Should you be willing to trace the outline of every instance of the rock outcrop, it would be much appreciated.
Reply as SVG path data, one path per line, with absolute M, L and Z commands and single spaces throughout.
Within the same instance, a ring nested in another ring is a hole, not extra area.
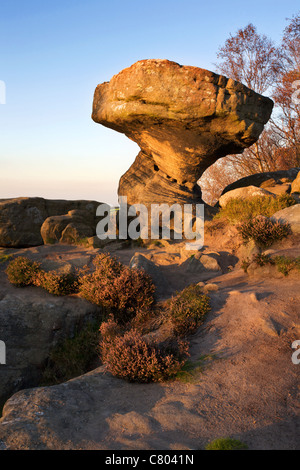
M 270 197 L 275 198 L 275 194 L 271 192 L 262 188 L 259 188 L 255 186 L 246 186 L 248 187 L 237 188 L 227 192 L 221 196 L 219 200 L 219 204 L 221 207 L 225 207 L 231 199 L 249 199 L 255 197 Z
M 7 294 L 0 301 L 1 340 L 5 341 L 7 354 L 6 363 L 1 370 L 0 393 L 0 404 L 12 394 L 23 388 L 37 385 L 41 377 L 42 368 L 49 356 L 50 351 L 63 339 L 74 336 L 76 329 L 88 322 L 100 318 L 101 312 L 100 308 L 82 299 L 74 297 L 56 297 L 35 288 L 29 288 L 25 292 L 16 290 L 15 294 Z
M 94 236 L 96 226 L 95 217 L 95 213 L 81 210 L 73 210 L 68 212 L 68 214 L 62 215 L 57 215 L 49 217 L 45 220 L 41 228 L 41 234 L 44 244 L 61 243 L 74 243 L 77 241 Z
M 269 172 L 259 173 L 242 178 L 227 186 L 225 188 L 222 193 L 222 196 L 230 191 L 234 190 L 238 188 L 243 188 L 253 186 L 260 188 L 265 189 L 270 192 L 277 194 L 284 193 L 296 192 L 296 182 L 294 186 L 294 182 L 299 174 L 300 168 L 292 168 L 288 170 L 281 170 L 273 172 Z
M 296 204 L 296 205 L 291 206 L 281 210 L 272 215 L 272 220 L 281 222 L 282 223 L 288 223 L 290 224 L 292 233 L 296 234 L 300 234 L 300 204 Z
M 161 267 L 156 265 L 155 263 L 148 259 L 140 253 L 135 253 L 135 254 L 130 261 L 129 266 L 134 269 L 141 269 L 145 271 L 152 279 L 156 289 L 155 294 L 156 298 L 167 297 L 170 293 L 170 287 L 163 274 L 161 270 Z
M 196 183 L 204 171 L 218 159 L 227 155 L 240 153 L 256 141 L 270 117 L 273 105 L 271 100 L 256 93 L 238 82 L 197 67 L 182 66 L 170 60 L 141 60 L 116 75 L 110 81 L 98 85 L 95 91 L 92 117 L 94 121 L 124 134 L 139 145 L 141 150 L 133 164 L 120 180 L 118 192 L 120 196 L 127 196 L 128 204 L 143 203 L 185 203 L 202 202 L 201 189 Z
M 293 182 L 291 187 L 291 191 L 292 193 L 296 193 L 299 194 L 300 192 L 300 170 L 299 173 L 298 173 L 296 178 Z
M 41 234 L 41 227 L 47 217 L 56 216 L 60 216 L 66 214 L 70 211 L 79 210 L 84 218 L 90 221 L 92 217 L 94 221 L 94 235 L 96 231 L 96 208 L 102 203 L 95 201 L 91 201 L 77 200 L 73 201 L 65 200 L 50 200 L 42 198 L 21 197 L 12 199 L 0 199 L 0 247 L 26 247 L 42 245 L 43 241 Z

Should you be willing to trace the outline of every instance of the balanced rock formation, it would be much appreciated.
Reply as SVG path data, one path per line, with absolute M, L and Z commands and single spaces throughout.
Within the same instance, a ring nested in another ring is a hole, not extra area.
M 92 119 L 96 122 L 122 133 L 139 145 L 141 149 L 134 163 L 120 179 L 118 196 L 127 196 L 128 204 L 143 203 L 192 203 L 202 202 L 201 190 L 197 182 L 204 171 L 218 159 L 227 155 L 240 153 L 246 148 L 256 142 L 271 114 L 273 106 L 273 101 L 256 93 L 240 83 L 206 70 L 190 66 L 182 66 L 169 60 L 141 60 L 116 75 L 109 81 L 97 86 L 94 96 Z

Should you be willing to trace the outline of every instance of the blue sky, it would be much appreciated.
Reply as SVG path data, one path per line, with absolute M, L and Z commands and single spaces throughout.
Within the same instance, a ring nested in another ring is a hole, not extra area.
M 6 83 L 6 105 L 0 104 L 0 198 L 24 196 L 37 196 L 55 199 L 92 199 L 113 204 L 117 203 L 117 189 L 119 178 L 130 166 L 138 152 L 138 146 L 123 135 L 94 123 L 91 119 L 93 93 L 97 84 L 109 80 L 115 74 L 139 60 L 152 58 L 169 59 L 180 63 L 215 70 L 216 54 L 230 34 L 252 22 L 259 31 L 279 43 L 288 18 L 299 11 L 299 1 L 253 0 L 249 3 L 238 0 L 217 1 L 180 0 L 59 0 L 46 1 L 24 0 L 11 0 L 0 4 L 0 79 Z

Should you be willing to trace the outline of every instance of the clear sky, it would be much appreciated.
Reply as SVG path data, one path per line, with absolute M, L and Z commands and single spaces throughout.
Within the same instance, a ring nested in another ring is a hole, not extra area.
M 115 74 L 139 60 L 154 58 L 173 60 L 183 65 L 190 65 L 215 70 L 216 54 L 230 34 L 252 22 L 259 31 L 279 43 L 288 18 L 300 11 L 299 0 L 254 0 L 247 2 L 240 0 L 207 1 L 197 0 L 11 0 L 0 0 L 0 79 L 6 83 L 6 104 L 0 104 L 0 198 L 27 196 L 37 196 L 55 199 L 92 199 L 113 204 L 117 203 L 117 189 L 119 178 L 130 166 L 138 152 L 138 146 L 121 134 L 94 123 L 91 119 L 93 93 L 97 84 L 109 80 Z

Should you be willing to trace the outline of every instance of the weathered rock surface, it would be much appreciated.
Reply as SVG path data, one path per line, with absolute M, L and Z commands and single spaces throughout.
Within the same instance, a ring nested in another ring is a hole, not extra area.
M 212 253 L 205 253 L 199 252 L 194 255 L 190 256 L 187 260 L 182 263 L 182 265 L 186 274 L 191 274 L 198 275 L 201 280 L 204 281 L 213 278 L 222 274 L 222 265 L 224 265 L 224 259 L 222 260 L 221 254 L 216 252 Z
M 296 279 L 296 282 L 299 283 L 300 275 L 299 269 L 295 266 L 287 266 L 288 270 L 285 272 L 280 269 L 280 266 L 275 263 L 266 263 L 262 265 L 258 263 L 253 259 L 252 260 L 247 268 L 247 274 L 252 277 L 262 278 L 265 279 L 270 278 L 281 279 L 285 278 L 291 282 L 291 279 Z M 299 240 L 297 245 L 296 239 L 294 246 L 281 249 L 277 246 L 276 248 L 269 249 L 264 251 L 264 254 L 268 256 L 271 260 L 275 260 L 279 257 L 285 258 L 288 260 L 295 260 L 299 258 L 300 256 Z
M 75 273 L 79 270 L 87 267 L 91 268 L 93 256 L 89 255 L 85 255 L 72 258 L 68 258 L 67 260 L 63 260 L 43 259 L 40 263 L 40 268 L 47 272 L 54 271 L 60 274 L 64 274 Z
M 151 277 L 156 288 L 155 295 L 158 297 L 167 297 L 170 292 L 170 287 L 163 274 L 160 266 L 156 265 L 155 263 L 148 259 L 140 253 L 136 253 L 130 261 L 129 266 L 136 269 L 142 269 Z
M 242 244 L 238 249 L 236 254 L 239 259 L 240 263 L 241 262 L 245 260 L 252 260 L 254 256 L 260 253 L 261 251 L 260 247 L 256 244 L 254 240 L 250 240 L 249 242 L 245 243 Z
M 110 81 L 98 85 L 95 91 L 92 117 L 94 121 L 124 134 L 139 145 L 141 150 L 132 166 L 122 177 L 119 184 L 119 196 L 127 196 L 129 204 L 173 203 L 202 202 L 200 189 L 197 182 L 203 172 L 218 159 L 228 154 L 240 153 L 257 140 L 271 114 L 273 103 L 270 99 L 259 95 L 238 82 L 197 67 L 182 66 L 170 60 L 141 60 L 116 75 Z
M 5 247 L 25 247 L 43 245 L 43 239 L 40 232 L 42 225 L 46 218 L 53 216 L 60 216 L 74 210 L 81 210 L 89 220 L 93 214 L 95 225 L 94 231 L 96 231 L 96 209 L 101 202 L 78 200 L 79 201 L 57 200 L 50 200 L 42 198 L 38 198 L 22 197 L 23 198 L 5 199 L 0 199 L 0 246 Z
M 5 295 L 0 301 L 0 338 L 6 345 L 6 366 L 1 366 L 0 397 L 0 403 L 14 393 L 22 388 L 37 385 L 41 377 L 42 368 L 52 348 L 65 338 L 73 336 L 77 327 L 101 317 L 101 312 L 100 308 L 86 301 L 75 296 L 61 297 L 56 297 L 35 287 L 23 289 L 14 289 L 15 293 Z
M 82 210 L 73 210 L 68 212 L 68 214 L 48 217 L 44 222 L 41 228 L 41 234 L 44 244 L 63 243 L 73 243 L 86 238 L 92 237 L 95 235 L 96 225 L 96 220 L 95 213 L 91 212 L 86 212 Z
M 259 188 L 255 186 L 246 186 L 248 187 L 237 188 L 225 193 L 225 194 L 221 196 L 219 200 L 219 204 L 221 207 L 225 207 L 231 199 L 247 199 L 255 197 L 264 197 L 266 196 L 275 198 L 275 196 L 272 192 L 268 191 L 265 189 Z
M 296 204 L 296 205 L 288 207 L 277 212 L 272 216 L 272 220 L 276 220 L 282 222 L 282 223 L 286 223 L 286 222 L 290 224 L 292 232 L 295 234 L 299 234 L 300 232 L 300 204 Z
M 292 184 L 291 191 L 293 193 L 300 193 L 300 170 L 296 178 L 293 182 Z
M 193 255 L 187 260 L 186 265 L 186 271 L 195 273 L 198 272 L 220 272 L 221 268 L 219 264 L 218 259 L 220 259 L 220 255 L 218 253 L 206 254 L 198 253 Z

